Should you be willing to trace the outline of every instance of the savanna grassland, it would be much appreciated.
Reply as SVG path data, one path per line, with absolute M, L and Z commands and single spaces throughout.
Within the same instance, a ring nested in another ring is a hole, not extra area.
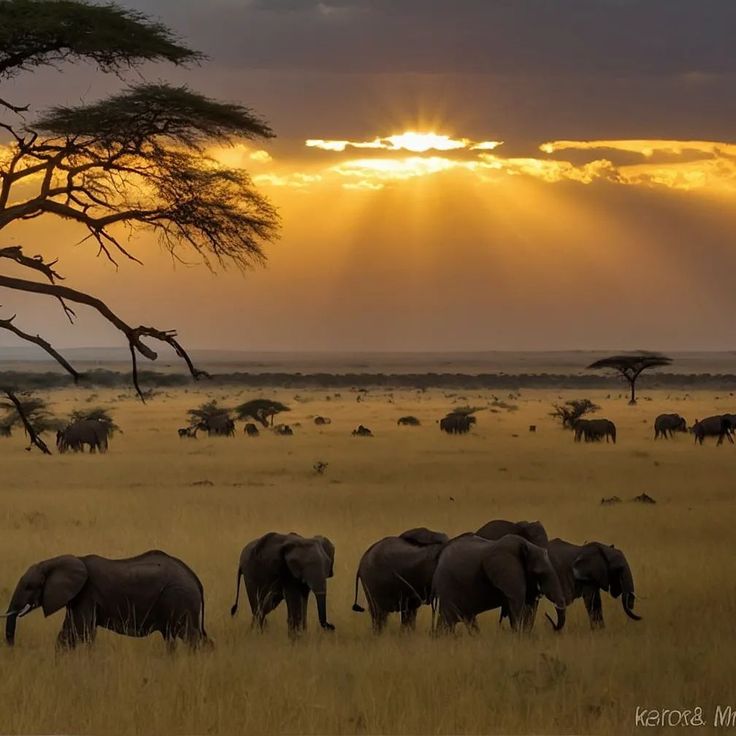
M 441 435 L 435 423 L 454 403 L 488 406 L 492 391 L 448 398 L 442 391 L 370 391 L 361 403 L 352 392 L 273 390 L 259 394 L 289 403 L 296 436 L 245 438 L 240 424 L 236 438 L 178 439 L 186 410 L 214 396 L 227 406 L 259 393 L 200 389 L 163 394 L 145 406 L 119 392 L 58 391 L 47 396 L 61 416 L 87 401 L 110 409 L 125 433 L 114 436 L 108 455 L 42 455 L 25 452 L 20 436 L 0 441 L 3 464 L 0 511 L 0 607 L 5 605 L 20 575 L 33 562 L 63 553 L 128 556 L 159 547 L 187 561 L 201 577 L 206 591 L 206 628 L 217 644 L 213 652 L 167 654 L 160 636 L 135 641 L 100 630 L 94 647 L 56 655 L 53 647 L 63 613 L 45 620 L 39 611 L 19 621 L 15 648 L 0 646 L 0 733 L 128 733 L 447 734 L 515 733 L 616 734 L 633 732 L 635 707 L 704 707 L 706 719 L 716 705 L 736 701 L 736 591 L 734 446 L 695 446 L 685 434 L 669 442 L 653 441 L 652 420 L 659 411 L 679 411 L 689 419 L 736 409 L 712 393 L 652 392 L 634 408 L 601 392 L 588 394 L 619 427 L 619 444 L 578 444 L 548 416 L 551 402 L 580 395 L 561 391 L 523 391 L 513 411 L 484 409 L 470 436 Z M 376 539 L 421 524 L 453 534 L 475 529 L 492 518 L 541 519 L 552 537 L 614 543 L 626 552 L 635 576 L 640 624 L 626 619 L 618 602 L 603 596 L 607 629 L 591 633 L 581 600 L 569 610 L 566 631 L 556 636 L 540 615 L 532 635 L 520 636 L 498 625 L 498 611 L 480 616 L 481 634 L 429 638 L 430 610 L 423 608 L 414 635 L 400 635 L 396 620 L 379 639 L 371 634 L 369 616 L 351 612 L 355 569 L 363 550 Z M 310 631 L 293 644 L 287 637 L 284 609 L 276 610 L 264 635 L 251 632 L 247 605 L 231 620 L 238 555 L 245 542 L 270 530 L 327 535 L 337 545 L 335 575 L 328 585 L 328 609 L 335 633 L 320 631 L 310 599 Z M 397 417 L 416 414 L 422 427 L 396 427 Z M 358 422 L 372 428 L 375 438 L 350 437 Z M 317 428 L 310 419 L 315 413 L 332 417 L 332 425 Z M 656 499 L 655 506 L 628 501 L 644 491 Z M 602 507 L 600 498 L 617 495 L 623 503 Z M 329 463 L 323 476 L 312 470 L 316 461 Z

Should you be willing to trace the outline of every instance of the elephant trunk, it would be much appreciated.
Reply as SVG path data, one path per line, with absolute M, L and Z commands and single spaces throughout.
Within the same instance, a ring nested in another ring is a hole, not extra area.
M 6 641 L 9 646 L 14 646 L 15 633 L 17 620 L 17 611 L 12 611 L 7 615 L 6 626 Z
M 323 589 L 322 591 L 314 593 L 317 602 L 318 616 L 321 627 L 326 630 L 334 630 L 335 626 L 328 622 L 326 611 L 326 591 Z
M 549 615 L 550 614 L 545 614 L 547 618 L 552 626 L 554 631 L 559 632 L 564 628 L 566 620 L 566 609 L 563 607 L 556 607 L 557 619 L 556 623 Z
M 622 606 L 625 613 L 631 620 L 639 621 L 643 618 L 633 612 L 635 600 L 635 596 L 633 592 L 629 592 L 622 595 Z

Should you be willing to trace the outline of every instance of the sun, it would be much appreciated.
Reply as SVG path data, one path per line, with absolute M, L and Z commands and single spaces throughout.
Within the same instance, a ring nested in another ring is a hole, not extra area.
M 453 139 L 449 136 L 432 132 L 422 132 L 409 130 L 402 133 L 388 136 L 384 139 L 388 144 L 387 148 L 398 150 L 405 150 L 417 153 L 422 153 L 432 150 L 447 151 L 461 149 L 467 147 L 469 142 L 467 139 Z

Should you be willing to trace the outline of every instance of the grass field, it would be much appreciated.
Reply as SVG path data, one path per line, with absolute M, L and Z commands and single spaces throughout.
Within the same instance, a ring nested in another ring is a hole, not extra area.
M 491 393 L 449 397 L 440 392 L 370 392 L 364 402 L 346 390 L 328 401 L 326 392 L 263 392 L 292 406 L 287 422 L 300 424 L 294 437 L 246 437 L 180 440 L 175 429 L 185 424 L 185 410 L 216 394 L 194 390 L 163 395 L 144 407 L 130 396 L 100 393 L 91 404 L 110 408 L 125 433 L 114 438 L 107 456 L 26 454 L 20 436 L 0 441 L 3 464 L 0 511 L 0 607 L 5 605 L 20 575 L 33 562 L 63 553 L 127 556 L 158 547 L 186 560 L 205 583 L 207 630 L 217 644 L 213 652 L 167 654 L 160 636 L 135 641 L 100 630 L 94 647 L 57 655 L 53 648 L 63 613 L 46 620 L 39 611 L 19 621 L 15 649 L 1 646 L 0 733 L 168 734 L 233 733 L 340 734 L 633 733 L 635 706 L 713 709 L 736 700 L 736 670 L 732 661 L 736 637 L 735 446 L 693 446 L 691 436 L 653 442 L 652 420 L 659 411 L 679 411 L 689 419 L 736 409 L 736 399 L 710 394 L 651 394 L 637 406 L 591 394 L 618 426 L 619 444 L 578 445 L 547 416 L 552 402 L 573 394 L 523 391 L 515 411 L 479 412 L 477 428 L 467 437 L 442 436 L 434 422 L 456 401 L 486 407 Z M 480 617 L 481 635 L 429 638 L 430 611 L 422 608 L 416 634 L 400 635 L 396 620 L 380 639 L 371 634 L 369 617 L 351 612 L 355 568 L 364 549 L 378 538 L 421 524 L 453 534 L 475 529 L 492 518 L 541 519 L 552 537 L 614 543 L 626 552 L 634 573 L 642 623 L 627 620 L 617 601 L 604 597 L 607 629 L 591 633 L 581 600 L 569 610 L 566 631 L 556 636 L 540 616 L 533 634 L 519 637 L 497 623 L 497 611 Z M 327 535 L 336 544 L 335 576 L 328 585 L 328 610 L 336 632 L 321 632 L 310 600 L 310 631 L 293 644 L 286 636 L 285 609 L 277 609 L 265 634 L 251 633 L 247 605 L 231 620 L 238 554 L 246 542 L 270 530 Z M 90 397 L 81 390 L 50 394 L 54 409 L 63 415 Z M 396 427 L 396 418 L 409 412 L 421 418 L 422 427 Z M 252 396 L 235 390 L 215 395 L 226 405 Z M 375 438 L 350 437 L 358 422 L 372 428 Z M 627 501 L 643 491 L 656 498 L 656 506 Z M 314 414 L 330 415 L 333 424 L 320 428 L 310 422 Z M 601 507 L 600 498 L 617 495 L 625 502 Z M 329 463 L 324 476 L 311 469 L 316 460 Z

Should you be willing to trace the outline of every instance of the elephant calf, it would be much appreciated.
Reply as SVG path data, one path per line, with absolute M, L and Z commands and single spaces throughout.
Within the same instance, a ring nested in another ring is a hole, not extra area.
M 64 555 L 40 562 L 31 566 L 18 582 L 6 614 L 6 640 L 11 646 L 14 642 L 17 619 L 41 606 L 46 617 L 66 606 L 66 615 L 56 643 L 59 647 L 74 648 L 79 642 L 92 642 L 98 626 L 129 636 L 142 637 L 154 632 L 160 632 L 168 645 L 173 646 L 177 638 L 183 639 L 192 647 L 209 642 L 204 626 L 204 597 L 202 584 L 194 572 L 182 561 L 156 549 L 128 559 L 109 559 L 95 555 L 80 556 Z
M 441 631 L 453 630 L 458 621 L 477 631 L 476 615 L 499 607 L 509 618 L 513 630 L 529 630 L 533 624 L 532 614 L 541 591 L 555 606 L 557 611 L 557 623 L 553 625 L 556 630 L 562 630 L 565 622 L 565 602 L 561 586 L 546 550 L 516 535 L 509 535 L 493 542 L 468 532 L 446 543 L 440 555 L 432 582 L 433 603 L 438 614 L 437 629 Z
M 366 610 L 358 604 L 358 584 L 360 580 L 370 610 L 374 632 L 381 633 L 390 612 L 399 612 L 402 628 L 414 628 L 417 612 L 420 605 L 430 603 L 431 584 L 439 555 L 448 538 L 444 533 L 432 531 L 423 527 L 406 531 L 398 536 L 387 537 L 373 544 L 362 556 L 355 579 L 355 598 L 353 610 L 359 612 Z
M 323 629 L 333 630 L 334 626 L 327 621 L 327 579 L 333 576 L 334 558 L 334 545 L 327 538 L 320 536 L 305 538 L 295 533 L 285 534 L 270 532 L 246 545 L 241 553 L 236 579 L 236 598 L 230 613 L 234 616 L 238 609 L 241 575 L 244 581 L 253 617 L 252 623 L 262 629 L 267 615 L 277 607 L 282 600 L 286 600 L 288 627 L 290 636 L 306 628 L 307 610 L 307 600 L 310 592 L 314 594 L 317 604 L 319 622 Z
M 613 598 L 621 597 L 623 610 L 629 618 L 637 621 L 642 618 L 633 612 L 635 600 L 633 577 L 627 560 L 623 552 L 613 547 L 597 542 L 586 543 L 582 546 L 572 544 L 556 537 L 550 541 L 548 548 L 550 559 L 560 581 L 565 599 L 565 604 L 569 606 L 577 598 L 583 597 L 592 629 L 602 628 L 604 623 L 600 590 L 609 591 Z

